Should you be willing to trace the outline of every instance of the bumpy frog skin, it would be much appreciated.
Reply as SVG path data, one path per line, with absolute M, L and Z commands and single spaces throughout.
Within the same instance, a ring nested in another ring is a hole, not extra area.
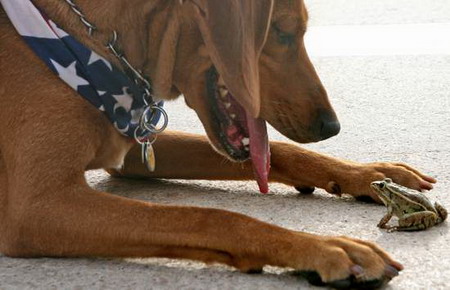
M 379 197 L 387 207 L 388 211 L 386 215 L 379 222 L 378 227 L 386 229 L 389 231 L 408 231 L 423 230 L 433 226 L 442 222 L 446 219 L 448 214 L 446 209 L 437 203 L 433 205 L 427 197 L 418 191 L 404 187 L 395 183 L 390 178 L 383 179 L 385 180 L 372 182 L 371 186 L 375 191 Z M 386 226 L 388 222 L 394 215 L 398 217 L 398 226 Z

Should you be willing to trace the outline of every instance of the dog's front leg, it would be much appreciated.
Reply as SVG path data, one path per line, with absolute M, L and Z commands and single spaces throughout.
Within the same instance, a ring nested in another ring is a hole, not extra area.
M 377 198 L 370 188 L 370 182 L 388 177 L 401 184 L 416 189 L 430 189 L 432 184 L 435 180 L 406 165 L 397 163 L 374 163 L 364 164 L 341 160 L 301 148 L 295 145 L 282 142 L 271 142 L 271 148 L 272 156 L 271 161 L 272 167 L 270 175 L 270 181 L 283 183 L 297 187 L 305 188 L 318 187 L 335 194 L 346 193 L 356 196 L 369 196 L 377 200 Z M 128 176 L 142 176 L 160 178 L 227 180 L 246 180 L 254 178 L 250 161 L 242 163 L 232 162 L 213 150 L 205 136 L 178 132 L 168 132 L 160 135 L 155 145 L 156 159 L 156 172 L 149 172 L 141 162 L 140 150 L 139 146 L 135 146 L 126 157 L 124 169 L 120 172 L 109 170 L 112 174 Z
M 429 190 L 436 181 L 435 179 L 422 173 L 406 164 L 385 162 L 369 163 L 360 163 L 342 160 L 304 149 L 293 145 L 280 142 L 271 142 L 272 154 L 272 167 L 274 180 L 291 185 L 296 186 L 298 182 L 303 185 L 320 187 L 331 193 L 339 195 L 343 193 L 351 194 L 356 197 L 361 196 L 368 196 L 377 201 L 381 202 L 369 186 L 372 181 L 381 180 L 387 177 L 391 178 L 396 182 L 408 187 L 420 190 Z
M 52 256 L 63 257 L 97 256 L 104 257 L 159 257 L 186 258 L 209 262 L 220 262 L 236 267 L 243 271 L 261 270 L 265 264 L 318 272 L 325 282 L 361 283 L 365 281 L 376 281 L 380 283 L 396 274 L 402 267 L 377 246 L 368 242 L 341 237 L 323 237 L 289 230 L 262 222 L 244 215 L 223 210 L 205 208 L 157 205 L 129 199 L 90 189 L 85 183 L 81 182 L 82 174 L 76 178 L 80 183 L 56 183 L 43 190 L 22 190 L 24 186 L 17 186 L 8 204 L 9 217 L 1 222 L 7 225 L 0 234 L 0 251 L 9 256 L 20 257 Z
M 253 178 L 253 175 L 250 162 L 239 163 L 231 161 L 215 151 L 209 142 L 206 136 L 175 131 L 166 131 L 159 135 L 154 147 L 156 158 L 156 170 L 150 173 L 142 162 L 141 155 L 141 149 L 139 145 L 134 146 L 130 151 L 126 157 L 124 165 L 120 172 L 113 170 L 107 170 L 114 175 L 161 178 L 176 179 L 193 179 L 216 180 L 248 180 Z

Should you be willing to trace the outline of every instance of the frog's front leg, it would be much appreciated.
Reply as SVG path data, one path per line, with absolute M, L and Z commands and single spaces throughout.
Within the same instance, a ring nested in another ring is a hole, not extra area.
M 377 226 L 380 228 L 387 229 L 391 228 L 390 227 L 386 225 L 392 217 L 393 215 L 392 207 L 388 206 L 388 211 L 384 216 L 379 222 Z
M 410 231 L 423 230 L 433 226 L 437 223 L 438 216 L 434 212 L 430 211 L 423 211 L 419 212 L 408 214 L 398 220 L 399 226 L 395 230 L 404 231 Z

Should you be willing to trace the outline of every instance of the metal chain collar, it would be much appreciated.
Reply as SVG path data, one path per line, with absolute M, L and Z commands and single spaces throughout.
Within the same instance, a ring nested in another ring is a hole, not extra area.
M 85 16 L 78 7 L 72 0 L 66 0 L 66 1 L 70 6 L 73 11 L 74 12 L 78 15 L 82 23 L 86 26 L 87 26 L 89 35 L 92 35 L 93 31 L 97 29 L 96 26 L 91 23 L 87 20 Z
M 136 85 L 140 86 L 144 92 L 142 96 L 145 106 L 142 114 L 139 120 L 139 124 L 134 133 L 135 141 L 144 146 L 152 146 L 150 145 L 156 141 L 156 134 L 163 132 L 166 128 L 168 124 L 168 116 L 165 110 L 154 101 L 151 91 L 152 91 L 151 84 L 141 71 L 135 68 L 127 59 L 118 46 L 118 33 L 114 30 L 112 37 L 106 45 L 106 47 L 119 61 L 132 78 Z M 79 17 L 81 21 L 88 29 L 88 33 L 91 37 L 97 29 L 97 27 L 89 21 L 86 18 L 84 14 L 78 6 L 71 0 L 64 0 L 70 7 L 73 12 Z M 143 139 L 138 136 L 138 129 L 142 132 L 148 132 L 152 135 L 153 139 L 147 138 Z M 162 117 L 162 126 L 158 127 L 152 123 L 158 115 Z

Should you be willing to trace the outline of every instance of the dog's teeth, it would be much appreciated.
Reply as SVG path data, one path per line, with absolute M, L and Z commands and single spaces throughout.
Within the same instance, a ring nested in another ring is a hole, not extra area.
M 231 107 L 231 103 L 227 102 L 224 103 L 224 104 L 227 110 L 228 109 Z
M 233 120 L 234 119 L 236 118 L 236 114 L 230 114 L 230 116 Z
M 222 98 L 226 97 L 228 94 L 228 90 L 224 88 L 219 88 L 219 91 Z
M 249 145 L 250 141 L 249 143 L 249 138 L 243 138 L 241 142 L 242 142 L 242 144 L 246 146 Z

